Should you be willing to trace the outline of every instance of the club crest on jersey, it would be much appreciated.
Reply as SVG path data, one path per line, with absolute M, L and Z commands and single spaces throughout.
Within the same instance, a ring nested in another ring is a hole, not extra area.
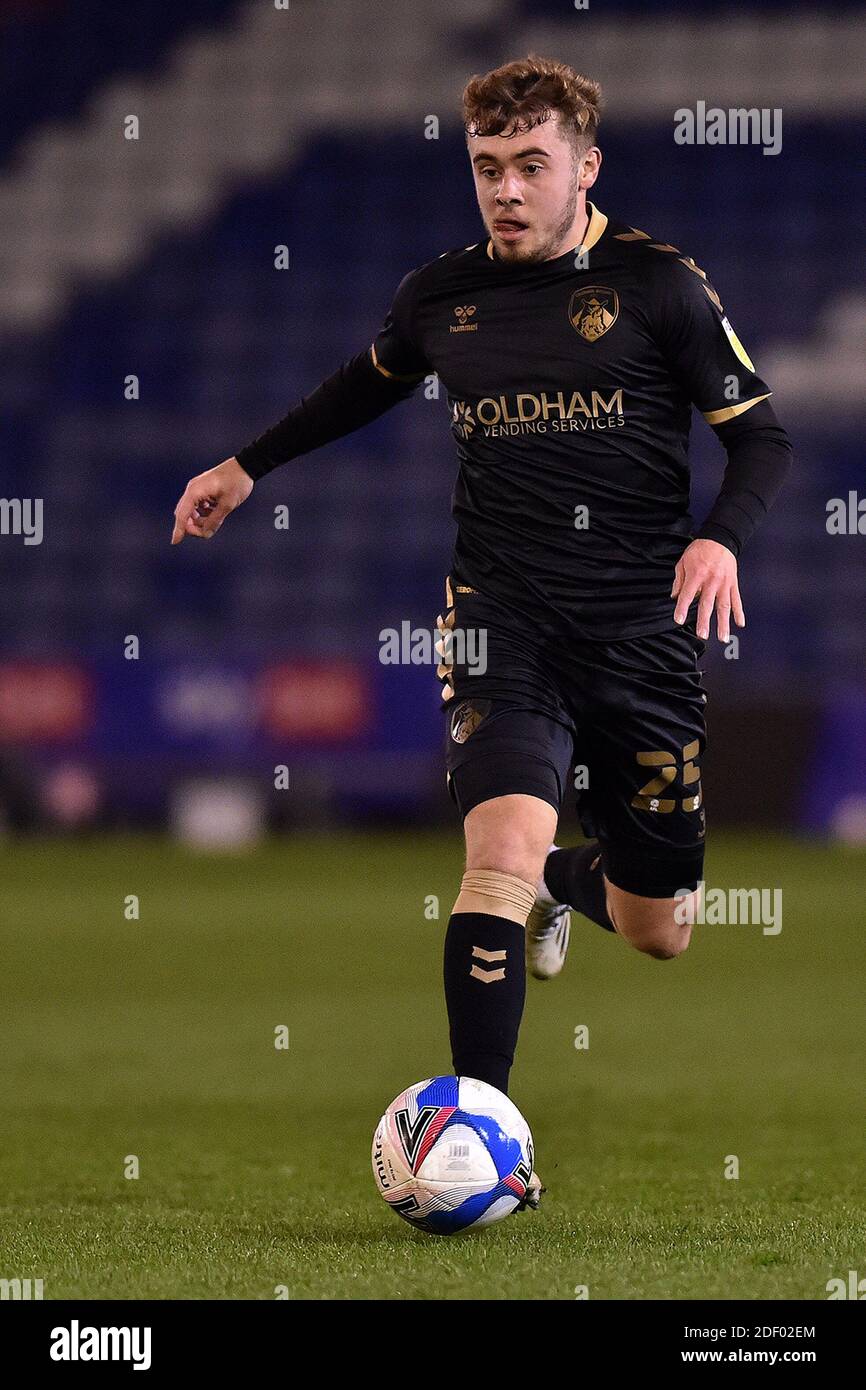
M 471 702 L 464 702 L 453 712 L 451 724 L 451 736 L 453 741 L 459 744 L 464 744 L 476 730 L 489 711 L 490 701 L 480 701 L 475 703 Z
M 609 288 L 596 286 L 579 289 L 572 294 L 568 311 L 571 324 L 581 337 L 590 342 L 595 342 L 611 328 L 617 319 L 619 311 L 619 299 L 616 291 Z

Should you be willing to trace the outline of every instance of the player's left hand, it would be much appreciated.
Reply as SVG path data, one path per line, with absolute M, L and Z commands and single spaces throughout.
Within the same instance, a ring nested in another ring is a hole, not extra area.
M 745 627 L 745 616 L 737 582 L 737 559 L 726 546 L 708 539 L 697 539 L 689 545 L 677 563 L 671 597 L 677 597 L 674 619 L 679 624 L 684 623 L 690 606 L 695 597 L 700 595 L 696 625 L 697 635 L 704 640 L 708 640 L 712 613 L 715 608 L 718 639 L 722 642 L 730 641 L 730 620 L 732 611 L 737 626 Z

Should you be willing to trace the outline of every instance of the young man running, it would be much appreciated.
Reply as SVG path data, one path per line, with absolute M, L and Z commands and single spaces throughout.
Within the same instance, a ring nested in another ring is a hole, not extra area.
M 599 175 L 599 85 L 566 65 L 532 56 L 470 80 L 462 99 L 467 146 L 486 237 L 406 275 L 378 337 L 259 439 L 189 484 L 178 505 L 173 540 L 211 536 L 269 470 L 362 426 L 407 397 L 433 372 L 447 390 L 459 466 L 453 507 L 458 529 L 440 631 L 485 631 L 486 671 L 443 658 L 448 782 L 465 827 L 466 869 L 445 937 L 445 983 L 454 1070 L 506 1090 L 525 999 L 525 961 L 540 979 L 559 973 L 568 945 L 569 906 L 656 959 L 674 958 L 689 945 L 689 903 L 702 879 L 705 827 L 699 770 L 706 739 L 700 661 L 713 616 L 720 641 L 745 620 L 737 579 L 737 557 L 779 490 L 791 459 L 790 443 L 706 273 L 678 248 L 606 215 L 586 197 Z M 701 411 L 728 453 L 721 493 L 697 531 L 689 514 L 688 438 L 692 403 Z M 551 847 L 573 765 L 586 846 L 557 850 Z

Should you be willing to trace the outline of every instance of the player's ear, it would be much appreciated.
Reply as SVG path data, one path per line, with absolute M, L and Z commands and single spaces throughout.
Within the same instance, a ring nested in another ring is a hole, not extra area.
M 582 155 L 579 161 L 579 188 L 586 189 L 592 187 L 598 176 L 602 160 L 602 151 L 597 147 L 593 146 Z

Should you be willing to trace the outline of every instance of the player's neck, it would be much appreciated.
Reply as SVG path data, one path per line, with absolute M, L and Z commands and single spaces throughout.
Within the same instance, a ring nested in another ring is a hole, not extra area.
M 554 260 L 572 251 L 576 251 L 583 245 L 589 226 L 591 213 L 587 206 L 585 194 L 581 198 L 580 205 L 570 228 L 560 240 L 557 248 L 551 250 L 551 254 L 543 259 L 547 260 Z

